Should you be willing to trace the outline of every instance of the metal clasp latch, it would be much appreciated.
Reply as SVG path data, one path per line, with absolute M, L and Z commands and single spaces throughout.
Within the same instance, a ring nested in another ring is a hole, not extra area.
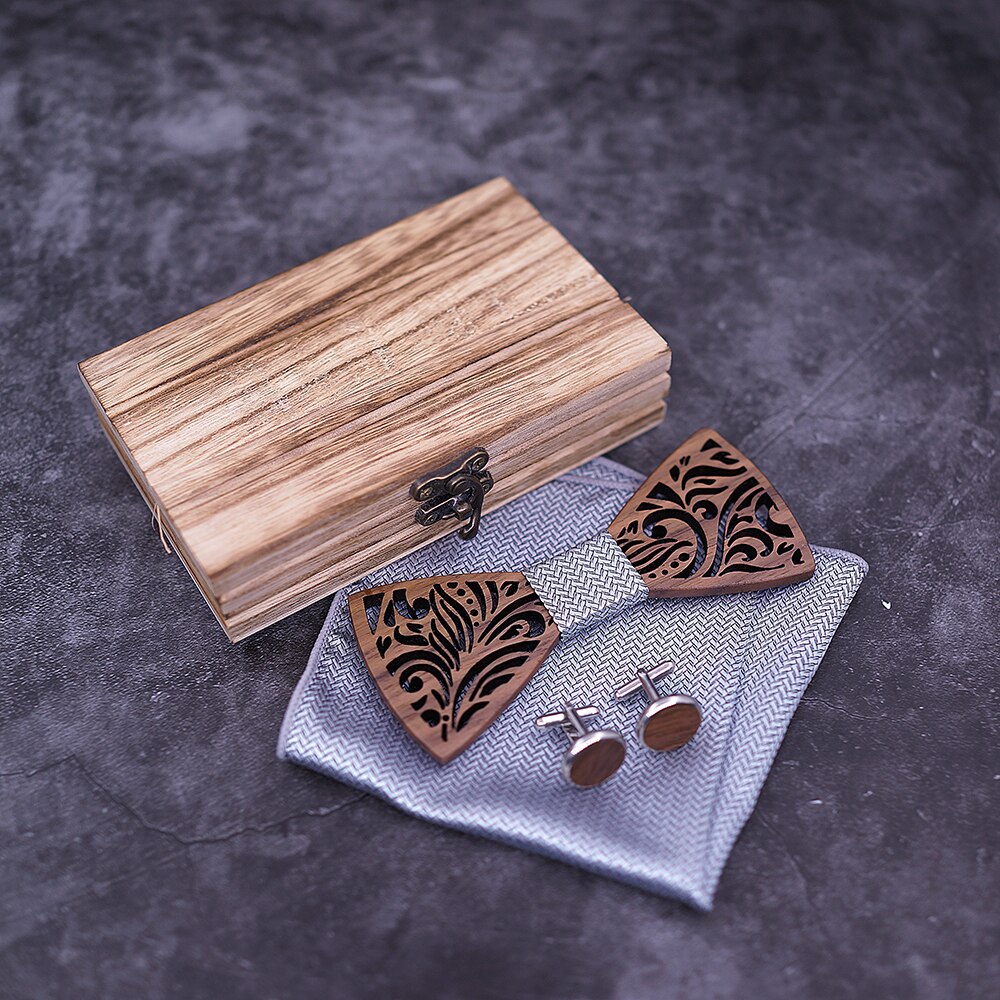
M 428 527 L 446 517 L 453 517 L 466 522 L 458 531 L 459 538 L 470 540 L 478 533 L 484 495 L 493 487 L 493 478 L 485 468 L 490 458 L 485 448 L 478 447 L 467 452 L 454 462 L 416 479 L 410 487 L 410 496 L 421 504 L 415 514 L 415 522 Z

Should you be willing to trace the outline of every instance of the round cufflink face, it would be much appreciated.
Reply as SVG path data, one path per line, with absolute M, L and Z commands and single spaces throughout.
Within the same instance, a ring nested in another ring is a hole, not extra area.
M 626 749 L 625 742 L 619 733 L 611 730 L 596 730 L 574 740 L 563 761 L 563 774 L 568 781 L 577 786 L 585 788 L 599 785 L 612 776 L 619 768 L 625 759 Z
M 681 694 L 675 694 L 657 700 L 647 706 L 641 715 L 637 727 L 637 734 L 639 741 L 649 748 L 656 751 L 668 751 L 680 748 L 691 740 L 700 726 L 702 715 L 698 702 L 689 696 Z

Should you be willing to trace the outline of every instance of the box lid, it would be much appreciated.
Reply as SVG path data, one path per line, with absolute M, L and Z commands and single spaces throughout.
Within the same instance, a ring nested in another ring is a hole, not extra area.
M 79 364 L 107 434 L 230 637 L 237 640 L 458 526 L 453 520 L 426 527 L 415 522 L 410 486 L 417 477 L 478 446 L 487 449 L 495 484 L 485 498 L 484 510 L 500 505 L 654 424 L 662 416 L 670 349 L 592 267 L 506 180 L 496 179 Z

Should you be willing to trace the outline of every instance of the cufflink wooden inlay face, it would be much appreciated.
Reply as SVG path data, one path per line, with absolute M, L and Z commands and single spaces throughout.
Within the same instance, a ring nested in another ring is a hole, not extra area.
M 559 727 L 563 729 L 572 742 L 562 762 L 562 772 L 565 779 L 577 787 L 588 788 L 597 786 L 609 779 L 620 767 L 626 757 L 626 745 L 620 733 L 609 729 L 588 730 L 581 720 L 599 715 L 599 710 L 593 706 L 574 707 L 567 705 L 563 711 L 548 713 L 537 718 L 536 725 L 541 728 Z
M 648 671 L 640 670 L 635 679 L 621 686 L 615 693 L 616 700 L 622 700 L 642 692 L 649 702 L 640 715 L 636 728 L 637 737 L 642 744 L 655 751 L 671 751 L 686 745 L 694 736 L 700 727 L 702 719 L 701 706 L 694 698 L 686 694 L 676 693 L 660 697 L 654 682 L 670 673 L 675 665 L 667 661 Z

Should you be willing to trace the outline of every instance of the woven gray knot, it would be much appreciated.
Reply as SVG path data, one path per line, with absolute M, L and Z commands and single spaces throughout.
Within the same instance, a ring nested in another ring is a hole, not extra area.
M 616 617 L 623 611 L 640 603 L 648 597 L 648 588 L 612 537 L 606 531 L 598 535 L 557 556 L 536 565 L 525 571 L 526 578 L 547 608 L 564 636 Z

